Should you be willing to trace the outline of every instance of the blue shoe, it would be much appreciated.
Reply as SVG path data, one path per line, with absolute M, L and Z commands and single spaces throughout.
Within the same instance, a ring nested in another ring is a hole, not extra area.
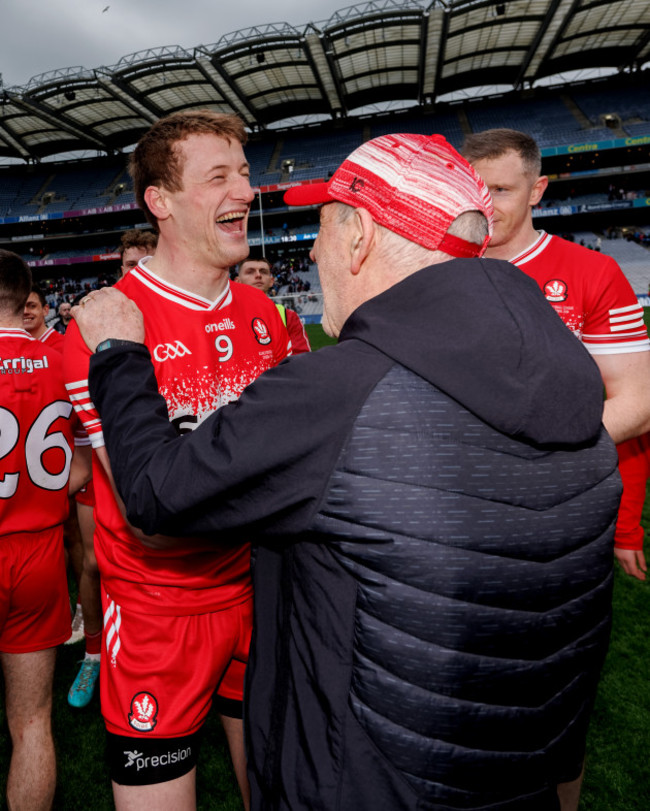
M 68 702 L 71 706 L 79 708 L 87 706 L 93 697 L 96 682 L 99 676 L 100 662 L 96 660 L 88 659 L 84 659 L 76 678 L 68 694 Z

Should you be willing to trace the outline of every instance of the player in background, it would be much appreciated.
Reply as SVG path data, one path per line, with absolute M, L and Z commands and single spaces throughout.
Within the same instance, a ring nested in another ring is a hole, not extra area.
M 52 327 L 48 327 L 45 322 L 50 309 L 43 292 L 38 285 L 33 284 L 24 309 L 23 322 L 24 329 L 34 338 L 61 352 L 63 344 L 63 336 Z
M 13 747 L 7 785 L 7 802 L 10 809 L 47 809 L 52 807 L 56 781 L 56 764 L 51 725 L 52 689 L 56 647 L 70 636 L 70 614 L 63 542 L 63 522 L 68 512 L 68 493 L 82 485 L 89 475 L 89 450 L 73 449 L 75 417 L 64 387 L 60 353 L 32 337 L 24 328 L 25 305 L 31 294 L 31 271 L 23 260 L 13 253 L 0 249 L 0 509 L 0 549 L 3 586 L 0 595 L 0 660 L 4 676 L 6 712 Z
M 119 249 L 121 265 L 121 276 L 125 276 L 131 270 L 143 259 L 154 254 L 159 236 L 154 231 L 139 229 L 130 229 L 122 235 Z
M 101 602 L 100 579 L 94 551 L 94 533 L 95 527 L 93 515 L 95 503 L 93 483 L 92 479 L 75 494 L 75 508 L 80 538 L 79 543 L 82 551 L 78 584 L 78 598 L 72 625 L 72 635 L 66 644 L 72 644 L 83 640 L 85 651 L 79 670 L 68 693 L 68 702 L 71 707 L 81 708 L 87 706 L 92 699 L 99 674 L 103 620 Z
M 101 704 L 108 735 L 108 752 L 116 807 L 181 811 L 195 808 L 195 778 L 198 736 L 216 690 L 215 701 L 223 723 L 244 802 L 248 804 L 241 707 L 252 617 L 249 547 L 193 540 L 171 541 L 166 551 L 148 549 L 124 519 L 114 493 L 98 415 L 88 397 L 87 378 L 90 355 L 75 326 L 70 328 L 65 350 L 67 388 L 92 441 L 94 452 L 93 478 L 96 495 L 95 549 L 101 575 L 104 616 L 104 645 L 100 673 Z M 238 397 L 249 382 L 289 354 L 288 333 L 273 303 L 245 285 L 230 284 L 229 269 L 248 255 L 247 220 L 253 195 L 243 145 L 246 135 L 240 118 L 196 110 L 160 119 L 141 139 L 130 160 L 136 199 L 160 237 L 154 257 L 132 269 L 116 286 L 145 312 L 147 344 L 155 365 L 160 391 L 167 401 L 169 418 L 180 434 L 191 430 L 211 412 Z M 125 437 L 125 441 L 137 443 L 138 437 Z
M 624 486 L 622 505 L 630 498 L 638 504 L 638 478 L 627 474 L 629 459 L 645 452 L 644 446 L 635 438 L 650 430 L 650 345 L 641 307 L 629 283 L 617 263 L 611 257 L 533 228 L 532 209 L 540 202 L 548 184 L 548 177 L 541 174 L 541 152 L 533 138 L 522 132 L 506 129 L 492 129 L 467 136 L 461 152 L 488 184 L 494 207 L 494 232 L 485 257 L 509 260 L 534 279 L 555 311 L 590 353 L 600 370 L 607 397 L 604 406 L 603 423 L 619 448 L 619 466 Z M 625 572 L 645 580 L 646 564 L 642 548 L 632 549 L 622 547 L 631 537 L 628 530 L 623 539 L 617 531 L 615 554 Z M 580 781 L 565 787 L 561 796 L 563 811 L 571 811 L 578 806 Z M 644 481 L 641 501 L 646 497 Z
M 79 588 L 80 606 L 76 607 L 82 619 L 77 640 L 83 637 L 85 644 L 85 654 L 78 672 L 68 693 L 68 703 L 74 708 L 83 708 L 89 704 L 94 694 L 100 670 L 103 619 L 101 601 L 100 577 L 94 547 L 95 522 L 94 518 L 95 496 L 92 480 L 76 494 L 76 508 L 83 550 Z M 154 230 L 130 229 L 122 235 L 119 250 L 121 261 L 121 276 L 124 276 L 142 260 L 154 254 L 158 238 Z M 73 637 L 75 624 L 73 619 Z
M 532 222 L 532 208 L 539 203 L 548 184 L 548 177 L 541 175 L 541 152 L 531 136 L 512 130 L 496 129 L 474 134 L 466 138 L 463 152 L 488 184 L 495 209 L 495 229 L 486 256 L 510 261 L 536 280 L 548 300 L 565 323 L 584 344 L 599 367 L 607 393 L 603 422 L 616 444 L 650 430 L 650 345 L 641 307 L 627 279 L 613 258 L 535 229 Z
M 534 229 L 532 223 L 532 207 L 540 202 L 549 180 L 541 174 L 541 152 L 531 136 L 514 130 L 496 129 L 470 135 L 465 141 L 464 153 L 488 183 L 495 208 L 495 232 L 486 255 L 510 260 L 535 279 L 560 317 L 589 350 L 600 369 L 607 395 L 603 421 L 618 447 L 620 470 L 624 486 L 619 522 L 615 539 L 615 554 L 626 574 L 645 580 L 647 567 L 643 550 L 643 531 L 640 525 L 641 512 L 645 498 L 645 472 L 650 470 L 649 441 L 645 434 L 650 427 L 650 347 L 642 309 L 628 281 L 614 260 L 600 253 Z
M 63 349 L 64 336 L 55 330 L 53 326 L 48 327 L 45 322 L 50 309 L 43 291 L 37 284 L 33 283 L 24 309 L 23 324 L 24 328 L 34 339 L 38 340 L 61 353 Z M 78 587 L 82 576 L 83 546 L 81 533 L 77 517 L 71 506 L 64 528 L 64 538 L 70 565 Z M 80 639 L 83 635 L 83 616 L 80 601 L 78 595 L 71 626 L 72 633 L 65 644 L 72 644 Z
M 236 281 L 258 288 L 268 295 L 275 281 L 272 270 L 272 264 L 264 257 L 258 257 L 250 256 L 239 264 Z M 294 355 L 312 351 L 301 319 L 295 311 L 277 302 L 274 302 L 287 328 L 291 342 L 293 356 Z

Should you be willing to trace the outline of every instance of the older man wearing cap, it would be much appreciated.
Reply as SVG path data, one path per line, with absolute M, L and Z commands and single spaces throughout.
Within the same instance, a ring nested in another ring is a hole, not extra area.
M 247 675 L 246 729 L 253 809 L 542 809 L 559 808 L 556 784 L 576 778 L 583 760 L 586 729 L 609 633 L 613 527 L 620 491 L 614 446 L 601 426 L 602 394 L 598 368 L 545 302 L 537 286 L 508 262 L 480 259 L 489 236 L 493 211 L 485 185 L 441 136 L 390 135 L 371 140 L 351 154 L 327 184 L 288 191 L 289 204 L 322 203 L 320 232 L 312 251 L 322 277 L 326 328 L 339 344 L 286 362 L 251 384 L 238 402 L 209 417 L 193 434 L 177 439 L 157 390 L 136 307 L 114 290 L 102 291 L 76 316 L 93 356 L 90 379 L 92 397 L 101 414 L 112 467 L 130 519 L 147 532 L 218 537 L 220 545 L 250 539 L 258 546 L 254 571 L 256 623 Z

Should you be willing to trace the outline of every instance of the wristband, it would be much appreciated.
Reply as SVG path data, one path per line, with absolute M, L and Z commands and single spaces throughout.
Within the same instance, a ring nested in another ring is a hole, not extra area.
M 137 342 L 121 339 L 117 339 L 109 338 L 99 343 L 95 350 L 95 354 L 111 348 L 115 348 L 119 347 L 126 348 L 132 348 L 142 346 L 142 344 Z

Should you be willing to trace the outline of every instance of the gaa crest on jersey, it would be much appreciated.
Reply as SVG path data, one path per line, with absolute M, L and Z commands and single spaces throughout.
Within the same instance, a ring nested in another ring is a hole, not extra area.
M 158 703 L 154 695 L 144 691 L 136 694 L 132 699 L 128 718 L 130 726 L 140 732 L 149 732 L 153 730 L 157 723 L 158 707 Z
M 157 345 L 152 352 L 154 359 L 159 362 L 180 358 L 193 353 L 179 340 Z
M 562 302 L 567 299 L 568 291 L 566 283 L 558 279 L 554 279 L 547 282 L 544 286 L 544 292 L 546 299 L 550 302 Z
M 256 340 L 262 345 L 268 345 L 271 341 L 271 336 L 267 326 L 263 319 L 259 317 L 253 318 L 252 325 L 253 330 Z

